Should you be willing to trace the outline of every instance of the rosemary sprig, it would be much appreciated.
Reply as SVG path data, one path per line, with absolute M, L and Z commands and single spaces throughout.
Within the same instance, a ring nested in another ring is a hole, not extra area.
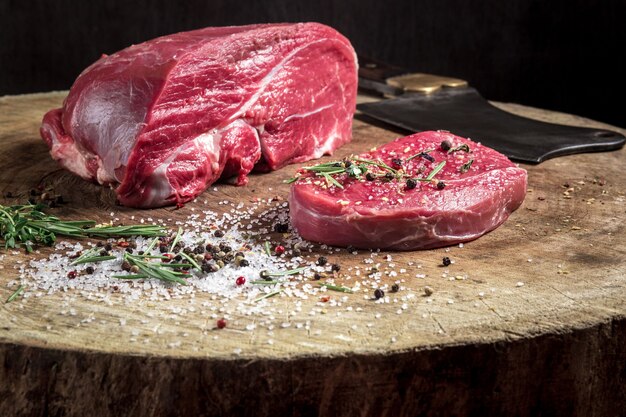
M 188 282 L 180 277 L 186 274 L 169 270 L 164 268 L 162 262 L 152 262 L 146 261 L 142 255 L 134 255 L 124 252 L 124 260 L 133 266 L 137 266 L 140 274 L 119 275 L 113 275 L 114 278 L 123 279 L 140 279 L 137 275 L 141 275 L 144 278 L 155 278 L 167 282 L 173 282 L 188 286 Z
M 255 280 L 250 282 L 252 283 L 250 284 L 257 285 L 270 285 L 279 284 L 280 282 L 281 281 L 271 280 Z
M 267 256 L 271 256 L 271 250 L 269 241 L 265 241 L 264 244 L 264 250 Z
M 9 303 L 13 301 L 23 292 L 25 286 L 21 285 L 16 289 L 16 291 L 10 295 L 7 299 L 5 303 Z
M 88 220 L 72 221 L 62 220 L 57 217 L 42 212 L 44 205 L 26 204 L 9 206 L 0 205 L 0 241 L 4 241 L 5 249 L 23 246 L 29 253 L 33 251 L 33 245 L 44 245 L 51 246 L 56 240 L 57 236 L 63 236 L 75 238 L 93 237 L 98 238 L 106 238 L 132 236 L 144 236 L 148 237 L 164 235 L 166 230 L 162 226 L 146 225 L 114 226 L 97 226 L 95 221 Z
M 99 252 L 101 248 L 95 247 L 86 251 L 72 262 L 71 261 L 70 265 L 75 265 L 93 262 L 99 262 L 103 261 L 116 259 L 116 257 L 111 255 L 100 255 Z
M 165 235 L 165 227 L 154 225 L 130 225 L 128 226 L 98 226 L 86 229 L 83 229 L 83 232 L 90 237 L 98 237 L 102 238 L 117 237 L 140 236 L 148 237 Z
M 97 256 L 85 258 L 78 261 L 78 260 L 71 263 L 71 265 L 76 265 L 85 263 L 98 262 L 116 259 L 116 257 L 114 256 L 109 255 L 107 256 Z
M 323 177 L 329 187 L 334 186 L 344 189 L 343 185 L 333 176 L 345 174 L 349 177 L 361 180 L 369 172 L 371 167 L 376 167 L 386 173 L 391 173 L 395 178 L 399 179 L 406 176 L 399 171 L 393 168 L 384 162 L 379 160 L 371 160 L 353 156 L 340 161 L 332 161 L 302 168 L 303 171 L 314 173 L 316 176 Z M 304 177 L 298 174 L 295 176 L 285 181 L 285 183 L 293 183 Z M 384 174 L 376 176 L 384 176 Z
M 335 285 L 324 282 L 317 284 L 321 287 L 325 287 L 330 290 L 347 293 L 353 293 L 353 291 L 349 288 Z
M 255 299 L 254 302 L 257 302 L 274 296 L 277 295 L 282 292 L 282 289 L 275 291 L 264 295 Z

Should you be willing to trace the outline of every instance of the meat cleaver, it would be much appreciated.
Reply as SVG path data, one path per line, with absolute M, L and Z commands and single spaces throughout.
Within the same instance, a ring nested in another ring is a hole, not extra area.
M 359 89 L 385 96 L 386 100 L 356 105 L 357 109 L 364 115 L 410 131 L 447 130 L 457 135 L 469 138 L 497 150 L 512 159 L 529 163 L 539 163 L 549 158 L 576 153 L 613 150 L 621 148 L 626 140 L 622 134 L 608 130 L 568 126 L 538 121 L 508 113 L 493 106 L 463 80 L 418 73 L 413 73 L 359 56 Z

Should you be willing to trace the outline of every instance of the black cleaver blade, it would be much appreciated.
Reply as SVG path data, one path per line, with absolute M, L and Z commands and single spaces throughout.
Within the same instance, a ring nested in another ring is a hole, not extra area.
M 445 130 L 488 146 L 519 162 L 538 163 L 554 157 L 578 153 L 615 150 L 621 148 L 626 141 L 622 134 L 609 130 L 575 127 L 538 121 L 511 114 L 493 106 L 463 80 L 420 74 L 408 74 L 400 69 L 359 57 L 359 88 L 367 92 L 381 94 L 388 99 L 375 102 L 358 104 L 357 109 L 364 115 L 410 131 Z

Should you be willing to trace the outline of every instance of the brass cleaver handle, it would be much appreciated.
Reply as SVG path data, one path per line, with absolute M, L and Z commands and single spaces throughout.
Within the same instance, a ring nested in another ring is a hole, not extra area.
M 359 79 L 380 83 L 393 87 L 389 89 L 376 89 L 385 96 L 389 97 L 404 92 L 414 92 L 430 94 L 444 87 L 467 87 L 468 83 L 460 79 L 421 73 L 409 73 L 405 70 L 367 57 L 359 56 Z
M 448 77 L 434 75 L 421 73 L 408 73 L 410 74 L 401 75 L 389 78 L 386 81 L 387 84 L 397 88 L 399 88 L 406 92 L 417 92 L 426 94 L 430 94 L 444 87 L 467 87 L 468 83 L 464 80 Z

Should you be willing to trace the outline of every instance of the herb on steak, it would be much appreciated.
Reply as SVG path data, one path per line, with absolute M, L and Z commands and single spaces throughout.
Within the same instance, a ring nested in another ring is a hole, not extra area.
M 424 151 L 423 151 L 411 156 L 412 157 L 406 158 L 406 162 L 412 161 L 410 160 L 420 157 L 425 159 L 429 161 L 430 162 L 435 162 L 435 159 L 429 154 L 435 149 L 429 149 Z
M 64 236 L 76 238 L 83 238 L 87 237 L 104 238 L 132 236 L 143 236 L 148 237 L 165 235 L 166 230 L 163 226 L 147 225 L 109 226 L 96 226 L 96 222 L 91 220 L 69 221 L 62 220 L 57 217 L 49 215 L 43 212 L 44 204 L 26 204 L 22 205 L 6 206 L 0 205 L 0 240 L 4 241 L 5 248 L 17 248 L 23 245 L 28 253 L 33 252 L 33 245 L 41 244 L 51 246 L 56 240 L 56 236 Z
M 462 144 L 460 145 L 455 147 L 448 150 L 447 152 L 448 154 L 453 153 L 459 151 L 463 151 L 467 153 L 471 152 L 470 151 L 470 149 L 468 145 L 466 144 Z
M 344 189 L 343 185 L 336 180 L 335 176 L 345 174 L 349 177 L 360 180 L 364 179 L 372 181 L 378 178 L 390 181 L 395 179 L 399 180 L 408 176 L 401 172 L 400 168 L 396 169 L 379 160 L 371 160 L 353 156 L 340 161 L 334 161 L 302 168 L 302 171 L 314 173 L 316 176 L 324 178 L 328 186 L 332 185 Z M 434 162 L 434 158 L 427 154 L 434 149 L 431 149 L 412 156 L 404 162 L 407 162 L 418 156 L 422 156 L 429 161 Z M 293 177 L 285 180 L 285 183 L 291 184 L 303 178 L 299 173 Z M 393 163 L 397 166 L 401 167 L 402 161 L 398 159 Z M 372 172 L 377 168 L 379 172 Z
M 446 164 L 446 161 L 442 161 L 433 169 L 425 179 L 419 179 L 425 181 L 432 181 L 436 174 L 440 172 Z
M 468 172 L 474 160 L 472 159 L 469 160 L 469 161 L 461 166 L 459 170 L 461 174 Z

